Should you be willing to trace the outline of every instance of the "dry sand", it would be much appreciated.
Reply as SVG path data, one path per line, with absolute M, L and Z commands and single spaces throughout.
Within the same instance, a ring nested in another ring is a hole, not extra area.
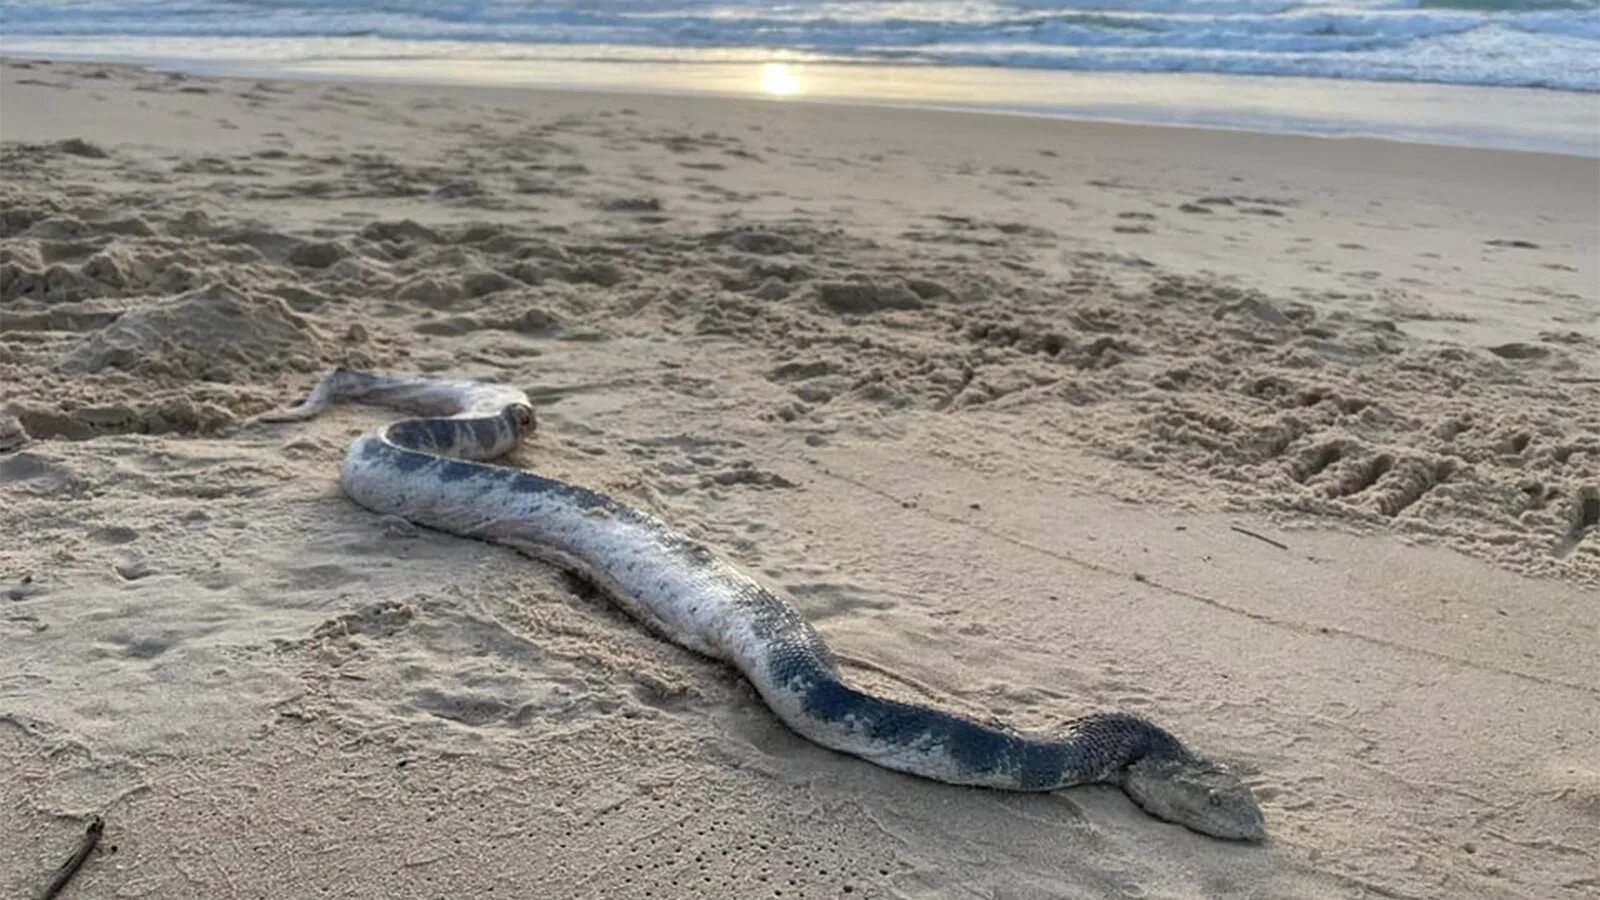
M 797 103 L 180 77 L 115 66 L 10 62 L 0 72 L 0 403 L 0 642 L 0 896 L 37 891 L 95 813 L 107 819 L 106 839 L 68 891 L 71 897 L 1386 897 L 1579 898 L 1600 892 L 1600 268 L 1600 161 L 1570 157 Z M 578 584 L 509 551 L 377 520 L 340 496 L 334 479 L 344 443 L 383 413 L 348 407 L 301 426 L 242 426 L 243 418 L 294 398 L 334 363 L 503 381 L 526 388 L 540 406 L 541 432 L 515 462 L 608 491 L 661 515 L 790 594 L 836 645 L 852 677 L 893 693 L 1036 729 L 1102 707 L 1145 713 L 1244 771 L 1263 799 L 1272 838 L 1265 846 L 1226 845 L 1150 819 L 1110 787 L 1023 797 L 923 783 L 814 747 L 784 730 L 732 672 L 655 639 Z

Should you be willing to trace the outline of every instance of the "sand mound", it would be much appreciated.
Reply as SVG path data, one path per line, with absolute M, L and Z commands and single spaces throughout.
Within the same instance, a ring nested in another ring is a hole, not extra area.
M 863 278 L 853 280 L 822 282 L 817 285 L 817 296 L 822 305 L 835 312 L 844 313 L 864 314 L 887 310 L 920 308 L 924 303 L 908 286 L 892 281 L 879 281 Z
M 94 373 L 110 368 L 147 375 L 227 382 L 243 381 L 267 373 L 314 370 L 319 364 L 321 338 L 314 327 L 277 298 L 257 296 L 215 284 L 150 307 L 129 312 L 68 353 L 59 361 L 59 368 L 66 373 Z
M 30 440 L 30 435 L 17 417 L 9 413 L 0 412 L 0 452 L 13 450 L 22 446 Z
M 212 434 L 236 422 L 239 417 L 233 407 L 240 405 L 238 397 L 189 388 L 160 391 L 124 391 L 98 385 L 58 390 L 49 398 L 18 397 L 7 400 L 7 412 L 0 414 L 0 451 L 21 446 L 31 440 L 85 440 L 109 434 Z M 8 418 L 14 429 L 7 432 Z

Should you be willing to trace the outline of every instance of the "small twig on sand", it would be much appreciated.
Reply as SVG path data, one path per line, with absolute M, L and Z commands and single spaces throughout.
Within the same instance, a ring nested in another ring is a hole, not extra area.
M 40 900 L 53 900 L 74 876 L 97 845 L 104 829 L 104 821 L 97 815 L 89 824 L 77 850 L 57 871 L 53 879 L 40 896 Z
M 1286 544 L 1252 531 L 1243 528 L 1236 525 L 1230 525 L 1230 529 L 1235 532 L 1251 537 L 1286 551 L 1290 549 Z

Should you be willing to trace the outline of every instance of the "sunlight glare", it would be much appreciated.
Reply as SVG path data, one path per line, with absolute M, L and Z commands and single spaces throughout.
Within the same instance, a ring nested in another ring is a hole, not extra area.
M 761 68 L 761 80 L 762 90 L 770 95 L 782 97 L 795 95 L 802 92 L 803 86 L 796 70 L 785 62 L 764 63 Z

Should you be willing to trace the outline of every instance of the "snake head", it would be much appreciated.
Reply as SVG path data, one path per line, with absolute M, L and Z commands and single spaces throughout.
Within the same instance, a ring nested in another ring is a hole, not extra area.
M 525 404 L 519 403 L 512 406 L 512 416 L 519 436 L 533 431 L 536 427 L 536 419 L 535 412 L 532 406 Z
M 1153 816 L 1182 825 L 1201 833 L 1224 839 L 1258 841 L 1266 837 L 1262 813 L 1250 789 L 1235 775 L 1219 764 L 1200 758 L 1176 759 L 1147 757 L 1131 764 L 1124 772 L 1123 788 L 1136 803 Z

